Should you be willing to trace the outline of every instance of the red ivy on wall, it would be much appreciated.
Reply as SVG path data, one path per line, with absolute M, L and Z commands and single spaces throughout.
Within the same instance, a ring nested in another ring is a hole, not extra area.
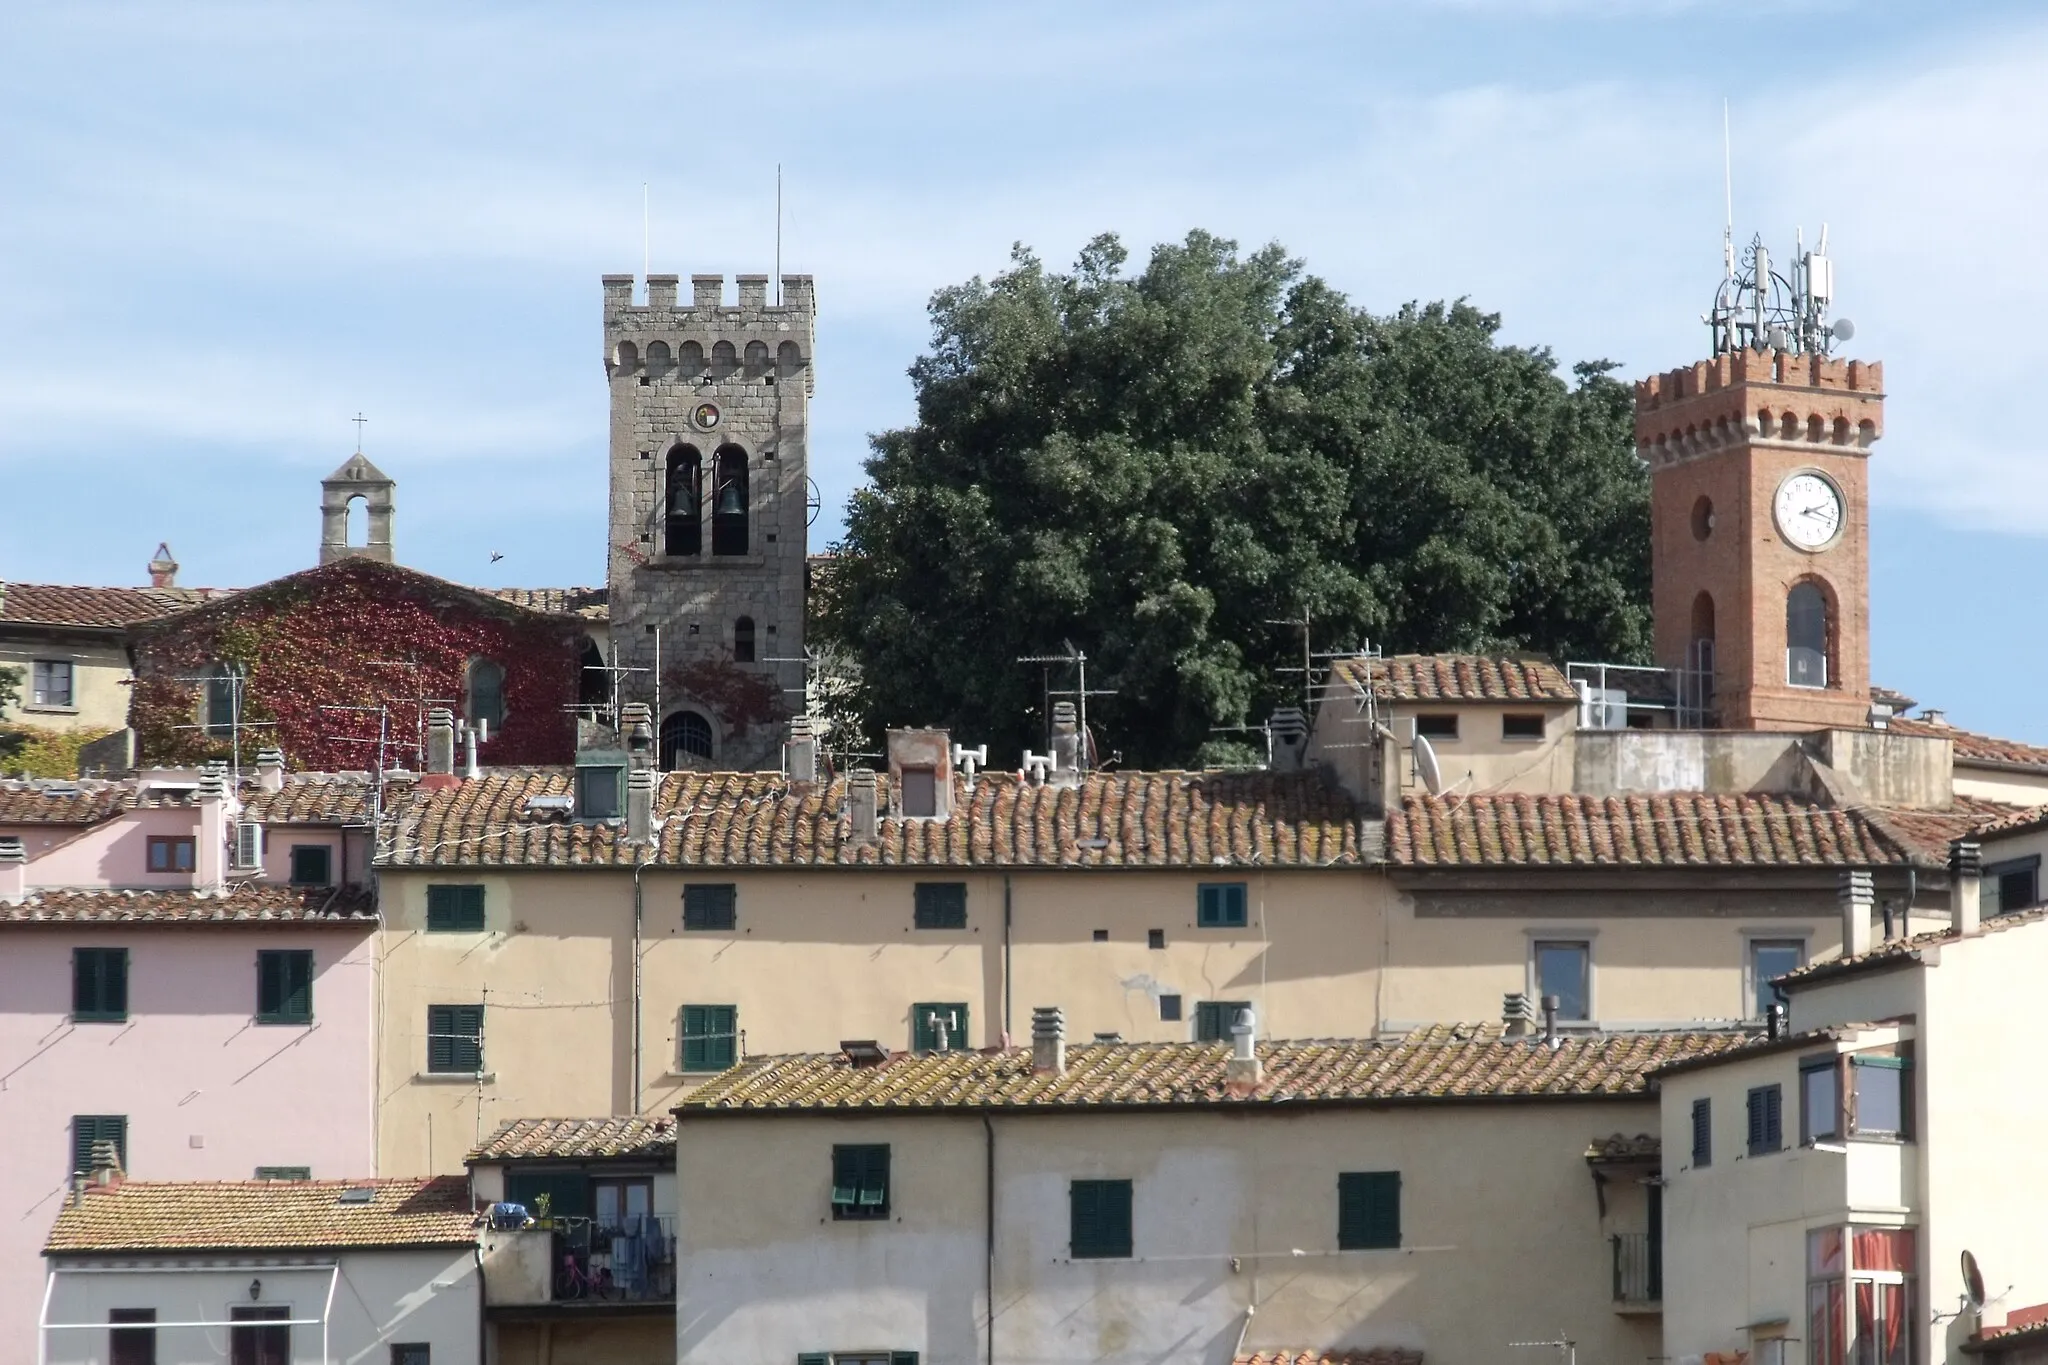
M 373 712 L 322 709 L 332 707 L 387 708 L 387 765 L 417 767 L 425 706 L 447 705 L 462 715 L 469 660 L 484 657 L 504 668 L 505 721 L 480 748 L 480 759 L 493 764 L 558 764 L 573 760 L 573 706 L 584 634 L 576 623 L 534 613 L 403 567 L 352 558 L 305 571 L 141 628 L 136 635 L 136 681 L 129 709 L 142 763 L 180 766 L 227 756 L 231 741 L 197 729 L 206 689 L 198 680 L 215 664 L 235 664 L 244 669 L 242 759 L 246 766 L 259 748 L 277 745 L 294 768 L 321 770 L 368 769 L 377 759 L 379 719 Z
M 732 737 L 744 737 L 753 726 L 776 723 L 789 713 L 779 689 L 772 678 L 744 668 L 728 659 L 716 658 L 673 665 L 663 673 L 663 685 L 669 695 L 707 706 L 720 717 Z

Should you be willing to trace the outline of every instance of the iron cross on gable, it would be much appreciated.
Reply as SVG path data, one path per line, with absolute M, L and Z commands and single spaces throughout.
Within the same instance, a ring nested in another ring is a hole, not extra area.
M 358 438 L 356 451 L 357 455 L 362 453 L 362 444 L 363 428 L 368 420 L 359 410 L 358 414 L 350 420 L 358 426 Z

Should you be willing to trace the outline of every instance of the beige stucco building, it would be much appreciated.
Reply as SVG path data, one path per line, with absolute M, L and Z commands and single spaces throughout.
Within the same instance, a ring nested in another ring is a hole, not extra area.
M 170 586 L 177 565 L 169 564 L 170 574 L 158 572 L 159 586 L 148 588 L 109 588 L 0 582 L 0 667 L 19 673 L 18 699 L 11 705 L 0 708 L 0 722 L 54 731 L 100 734 L 126 726 L 133 673 L 127 647 L 127 628 L 135 623 L 159 617 L 206 600 L 207 591 Z

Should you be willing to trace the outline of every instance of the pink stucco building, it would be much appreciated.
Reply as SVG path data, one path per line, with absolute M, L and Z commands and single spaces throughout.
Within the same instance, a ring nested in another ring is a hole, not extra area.
M 286 778 L 275 764 L 237 793 L 219 774 L 153 774 L 125 783 L 0 783 L 0 1151 L 7 1154 L 7 1177 L 0 1181 L 0 1359 L 33 1359 L 44 1238 L 96 1142 L 113 1144 L 127 1172 L 149 1181 L 351 1176 L 374 1170 L 375 911 L 363 875 L 368 851 L 362 783 L 330 777 Z

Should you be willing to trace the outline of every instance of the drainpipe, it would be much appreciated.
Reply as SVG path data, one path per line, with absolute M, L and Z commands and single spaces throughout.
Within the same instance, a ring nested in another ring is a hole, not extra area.
M 631 1047 L 633 1092 L 630 1111 L 636 1115 L 640 1112 L 642 1092 L 642 959 L 643 903 L 642 874 L 644 870 L 645 849 L 638 849 L 635 854 L 633 873 L 633 914 L 632 1021 L 633 1035 Z
M 1012 931 L 1012 877 L 1007 872 L 1004 876 L 1003 925 L 1003 1042 L 1006 1047 L 1010 1045 L 1013 1036 Z
M 985 1296 L 986 1300 L 985 1323 L 985 1365 L 995 1365 L 994 1333 L 996 1250 L 995 1215 L 995 1141 L 991 1117 L 985 1111 L 982 1116 L 985 1133 Z

